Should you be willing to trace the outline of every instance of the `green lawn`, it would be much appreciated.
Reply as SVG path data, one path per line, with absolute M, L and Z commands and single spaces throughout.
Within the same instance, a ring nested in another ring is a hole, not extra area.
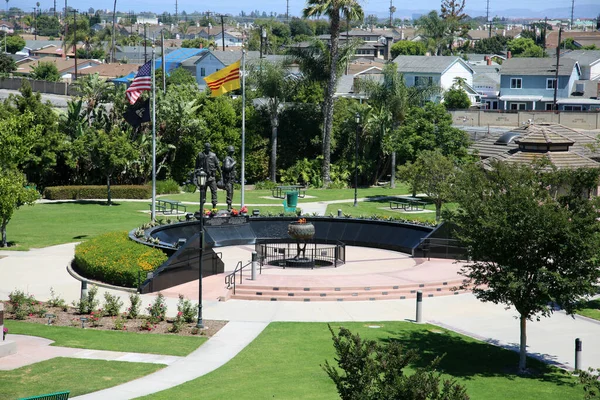
M 231 361 L 212 373 L 171 389 L 145 397 L 151 399 L 193 398 L 201 391 L 203 399 L 264 399 L 268 398 L 291 399 L 338 399 L 335 387 L 320 366 L 326 359 L 334 363 L 334 354 L 331 337 L 325 323 L 271 323 L 262 334 Z M 442 371 L 465 384 L 471 399 L 499 400 L 512 399 L 560 400 L 583 398 L 583 389 L 574 385 L 574 379 L 567 373 L 530 359 L 528 364 L 538 373 L 527 376 L 515 375 L 518 358 L 517 353 L 477 341 L 431 325 L 419 325 L 403 322 L 383 322 L 379 323 L 343 323 L 353 332 L 358 332 L 364 337 L 379 340 L 399 340 L 405 347 L 418 349 L 422 359 L 413 368 L 428 364 L 435 355 L 447 354 L 439 365 Z M 379 329 L 368 328 L 369 325 L 380 325 Z M 333 324 L 334 330 L 340 324 Z
M 435 222 L 435 205 L 431 204 L 426 205 L 425 209 L 431 212 L 420 212 L 416 213 L 406 212 L 402 210 L 392 210 L 389 206 L 389 199 L 379 199 L 362 202 L 358 202 L 357 207 L 352 206 L 354 202 L 329 204 L 327 207 L 326 215 L 337 215 L 337 210 L 341 209 L 343 214 L 348 214 L 353 217 L 364 216 L 369 217 L 374 215 L 399 218 L 424 222 Z M 453 209 L 458 206 L 453 203 L 443 205 L 443 209 Z
M 318 189 L 308 188 L 306 192 L 307 197 L 298 199 L 300 204 L 304 202 L 335 201 L 333 200 L 353 199 L 354 195 L 354 189 Z M 280 205 L 284 199 L 273 198 L 271 190 L 245 190 L 245 204 L 275 204 Z M 364 188 L 358 189 L 358 196 L 361 198 L 398 195 L 410 193 L 405 185 L 399 184 L 395 189 L 391 189 L 382 187 Z M 175 200 L 194 202 L 199 202 L 199 195 L 197 191 L 196 193 L 187 193 L 163 195 L 159 197 Z M 233 204 L 239 206 L 241 202 L 241 193 L 239 189 L 234 192 Z M 219 189 L 218 194 L 220 203 L 225 203 L 225 192 Z M 210 201 L 210 191 L 206 197 Z
M 600 320 L 600 299 L 596 299 L 588 302 L 586 304 L 583 309 L 578 310 L 577 313 L 586 317 L 598 320 Z
M 55 203 L 37 204 L 30 206 L 24 206 L 17 210 L 7 226 L 7 240 L 17 245 L 11 249 L 20 250 L 25 250 L 78 241 L 85 240 L 107 232 L 133 229 L 150 220 L 150 215 L 140 212 L 149 208 L 146 202 L 124 202 L 115 204 L 109 207 L 102 203 L 90 202 L 60 202 Z
M 53 326 L 10 320 L 4 322 L 10 334 L 19 334 L 43 337 L 55 341 L 54 346 L 113 351 L 159 354 L 178 356 L 185 356 L 195 350 L 208 339 L 202 336 L 186 336 L 155 334 L 144 334 L 133 332 L 112 331 Z
M 165 367 L 157 364 L 66 358 L 56 358 L 8 371 L 0 371 L 0 399 L 6 400 L 45 394 L 60 391 L 69 390 L 72 397 L 112 387 L 138 378 L 147 375 Z

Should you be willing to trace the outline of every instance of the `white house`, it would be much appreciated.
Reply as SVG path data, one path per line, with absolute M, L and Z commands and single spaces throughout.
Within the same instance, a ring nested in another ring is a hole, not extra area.
M 464 81 L 463 88 L 468 94 L 472 104 L 478 103 L 480 99 L 480 95 L 473 87 L 473 70 L 469 64 L 457 56 L 398 56 L 393 61 L 397 66 L 397 71 L 403 73 L 407 86 L 420 86 L 435 85 L 440 86 L 443 91 L 450 89 L 456 82 L 458 78 Z

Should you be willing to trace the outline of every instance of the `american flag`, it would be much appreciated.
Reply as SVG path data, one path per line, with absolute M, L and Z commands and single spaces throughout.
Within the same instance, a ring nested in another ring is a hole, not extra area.
M 141 67 L 138 71 L 133 81 L 129 87 L 126 91 L 126 95 L 130 103 L 130 104 L 134 104 L 140 96 L 142 91 L 149 91 L 152 89 L 151 70 L 151 61 L 149 61 Z

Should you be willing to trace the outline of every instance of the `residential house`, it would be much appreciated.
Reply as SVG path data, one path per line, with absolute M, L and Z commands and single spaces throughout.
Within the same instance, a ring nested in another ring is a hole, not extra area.
M 398 56 L 393 61 L 397 66 L 397 71 L 403 73 L 407 86 L 420 86 L 435 85 L 440 87 L 444 91 L 450 89 L 458 80 L 462 80 L 464 83 L 463 87 L 467 93 L 473 105 L 480 102 L 480 95 L 473 87 L 473 70 L 471 66 L 459 57 L 453 56 Z
M 102 64 L 83 69 L 77 73 L 82 76 L 89 75 L 98 74 L 100 78 L 108 80 L 120 77 L 126 76 L 132 73 L 137 73 L 137 72 L 141 64 Z
M 581 71 L 577 61 L 569 58 L 561 58 L 558 70 L 558 83 L 556 79 L 557 73 L 556 60 L 548 58 L 511 58 L 503 63 L 501 71 L 500 99 L 504 110 L 552 110 L 554 102 L 554 89 L 556 84 L 556 93 L 558 110 L 569 111 L 593 110 L 600 108 L 597 89 L 593 91 L 593 87 L 581 79 Z
M 28 76 L 32 72 L 34 67 L 38 66 L 42 62 L 49 62 L 55 64 L 58 70 L 62 80 L 70 81 L 75 69 L 75 60 L 73 59 L 53 58 L 38 59 L 23 63 L 17 65 L 17 69 L 14 73 L 18 75 L 23 75 Z M 78 73 L 83 70 L 101 64 L 99 61 L 94 60 L 78 59 L 77 62 Z
M 476 65 L 470 64 L 474 72 L 473 79 L 473 88 L 478 92 L 481 97 L 481 108 L 491 110 L 495 110 L 499 108 L 499 101 L 498 97 L 500 92 L 500 66 L 491 64 L 478 64 Z
M 334 97 L 343 97 L 359 99 L 363 99 L 367 98 L 366 94 L 361 90 L 358 87 L 359 80 L 369 80 L 379 82 L 383 79 L 383 66 L 372 66 L 355 73 L 342 75 L 338 81 Z
M 600 40 L 600 31 L 563 31 L 561 37 L 561 41 L 567 40 L 566 39 L 571 37 L 574 41 L 582 43 L 586 41 L 595 40 Z M 546 37 L 546 48 L 558 48 L 558 30 L 549 31 Z
M 14 33 L 14 28 L 15 28 L 13 23 L 6 21 L 0 21 L 0 31 L 5 33 L 6 34 L 10 34 Z
M 343 43 L 348 40 L 357 39 L 361 41 L 361 45 L 355 50 L 355 57 L 362 58 L 368 58 L 373 59 L 378 58 L 383 60 L 387 60 L 391 59 L 391 47 L 394 41 L 394 38 L 400 36 L 398 33 L 392 30 L 360 30 L 356 29 L 348 32 L 340 32 L 340 43 Z M 329 34 L 318 35 L 318 39 L 328 42 L 332 39 Z
M 573 59 L 578 61 L 581 71 L 581 79 L 586 80 L 600 80 L 600 50 L 574 50 L 561 53 L 561 57 Z

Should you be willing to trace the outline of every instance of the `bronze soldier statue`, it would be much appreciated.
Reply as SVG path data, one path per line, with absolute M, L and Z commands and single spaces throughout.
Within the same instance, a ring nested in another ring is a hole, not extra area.
M 215 153 L 211 152 L 211 143 L 205 143 L 204 151 L 198 154 L 196 162 L 196 170 L 202 169 L 207 175 L 207 181 L 206 186 L 210 187 L 211 195 L 212 207 L 216 208 L 218 203 L 217 194 L 217 172 L 222 178 L 222 174 L 219 161 Z M 204 203 L 206 199 L 206 190 L 202 194 L 201 202 Z
M 227 151 L 228 155 L 225 157 L 222 170 L 223 174 L 223 180 L 224 188 L 226 191 L 227 197 L 226 199 L 228 212 L 232 210 L 232 201 L 234 189 L 234 183 L 236 175 L 235 166 L 236 162 L 233 156 L 235 150 L 233 146 L 228 146 Z

